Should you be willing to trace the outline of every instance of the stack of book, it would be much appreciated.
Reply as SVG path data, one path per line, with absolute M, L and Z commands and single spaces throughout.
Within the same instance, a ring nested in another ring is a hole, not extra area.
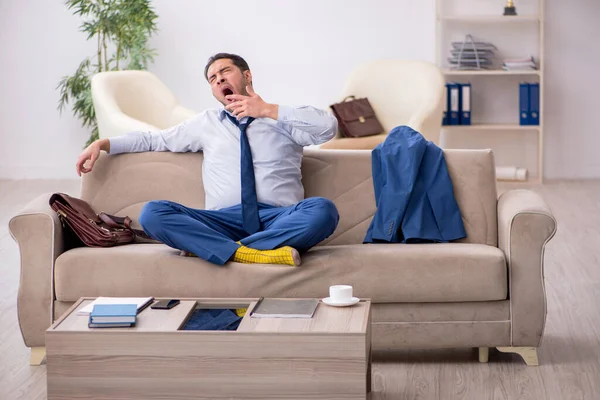
M 90 314 L 88 327 L 93 328 L 129 327 L 136 326 L 137 306 L 134 304 L 96 304 Z
M 138 298 L 126 297 L 98 297 L 90 303 L 83 307 L 79 309 L 76 313 L 78 315 L 86 316 L 91 313 L 95 305 L 100 304 L 135 304 L 137 308 L 138 313 L 143 310 L 153 302 L 154 297 L 142 297 Z
M 85 306 L 76 311 L 76 315 L 89 316 L 88 327 L 93 328 L 128 327 L 135 326 L 137 314 L 150 305 L 154 299 L 153 297 L 138 298 L 112 297 L 99 297 Z
M 536 70 L 537 68 L 534 58 L 531 55 L 530 57 L 517 59 L 505 59 L 503 63 L 503 69 L 507 71 L 515 71 L 532 70 Z

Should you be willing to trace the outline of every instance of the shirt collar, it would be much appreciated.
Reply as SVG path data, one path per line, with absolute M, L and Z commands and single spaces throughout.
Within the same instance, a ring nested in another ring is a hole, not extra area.
M 226 118 L 227 113 L 228 114 L 233 117 L 234 117 L 232 113 L 227 110 L 223 107 L 224 108 L 221 108 L 220 107 L 218 116 L 221 122 L 222 121 Z M 248 117 L 244 117 L 240 122 L 242 123 L 248 119 Z
M 230 114 L 231 115 L 224 107 L 219 109 L 219 119 L 222 121 L 225 117 L 226 119 L 226 114 Z

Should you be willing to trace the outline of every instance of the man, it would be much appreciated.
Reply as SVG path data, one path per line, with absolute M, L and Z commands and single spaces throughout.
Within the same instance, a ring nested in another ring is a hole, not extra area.
M 254 92 L 251 72 L 245 60 L 235 54 L 219 53 L 209 59 L 204 71 L 213 95 L 225 107 L 207 110 L 177 126 L 158 132 L 133 132 L 119 137 L 97 140 L 81 153 L 76 165 L 78 174 L 90 172 L 102 149 L 110 154 L 151 151 L 204 152 L 202 172 L 206 199 L 205 210 L 191 208 L 165 200 L 151 201 L 142 208 L 139 221 L 145 232 L 150 236 L 189 255 L 195 255 L 220 266 L 228 261 L 290 265 L 301 265 L 300 252 L 306 251 L 332 234 L 336 228 L 339 218 L 335 205 L 329 200 L 322 198 L 305 198 L 301 178 L 302 146 L 321 144 L 331 139 L 337 131 L 337 120 L 328 112 L 307 106 L 293 107 L 267 103 Z

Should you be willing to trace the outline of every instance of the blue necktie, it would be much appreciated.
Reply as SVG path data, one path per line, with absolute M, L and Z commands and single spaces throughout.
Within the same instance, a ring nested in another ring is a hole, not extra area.
M 244 230 L 250 234 L 258 232 L 260 228 L 260 222 L 258 212 L 258 206 L 255 183 L 255 177 L 251 150 L 246 133 L 247 128 L 254 118 L 249 116 L 246 123 L 242 124 L 234 117 L 229 114 L 226 114 L 232 122 L 240 128 L 240 136 L 241 158 L 240 162 L 241 170 L 241 197 L 243 224 Z

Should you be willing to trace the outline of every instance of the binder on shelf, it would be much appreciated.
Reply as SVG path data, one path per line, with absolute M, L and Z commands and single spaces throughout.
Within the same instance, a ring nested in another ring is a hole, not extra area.
M 471 83 L 460 84 L 460 125 L 471 125 Z
M 520 83 L 519 88 L 519 110 L 520 118 L 519 116 L 520 125 L 530 125 L 530 110 L 529 87 L 529 83 Z
M 450 98 L 449 93 L 449 86 L 447 82 L 445 85 L 445 95 L 443 103 L 443 114 L 442 125 L 448 125 L 448 114 Z
M 539 95 L 539 83 L 529 83 L 529 92 L 530 112 L 529 119 L 530 117 L 529 124 L 532 125 L 539 125 Z
M 449 110 L 448 125 L 459 125 L 460 121 L 460 85 L 456 83 L 449 83 L 450 99 Z

